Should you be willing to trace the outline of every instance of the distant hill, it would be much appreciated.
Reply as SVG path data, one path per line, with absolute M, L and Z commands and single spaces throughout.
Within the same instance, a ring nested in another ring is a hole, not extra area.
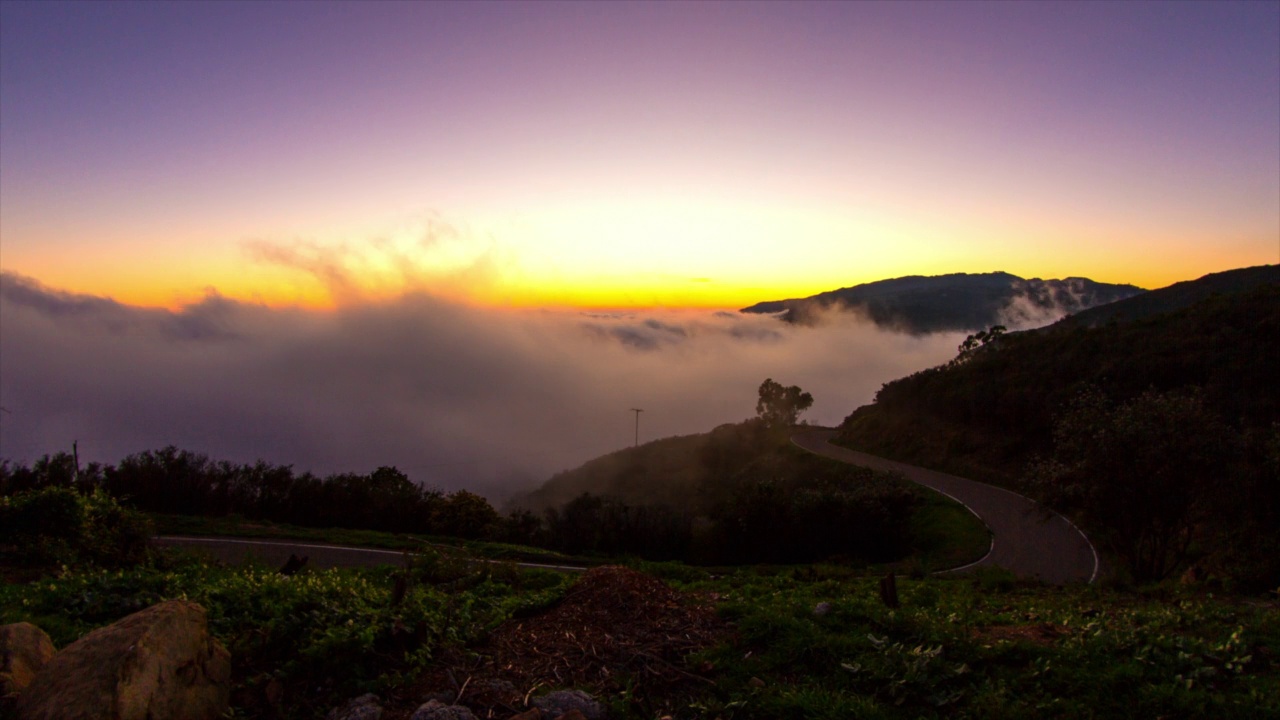
M 978 274 L 959 273 L 937 276 L 913 276 L 874 282 L 822 293 L 806 298 L 763 302 L 740 310 L 746 313 L 779 314 L 787 322 L 806 324 L 814 322 L 819 315 L 834 307 L 862 313 L 880 326 L 916 334 L 984 329 L 996 324 L 1020 327 L 1043 325 L 1065 315 L 1141 294 L 1144 290 L 1135 286 L 1100 283 L 1084 278 L 1068 278 L 1060 280 L 1024 279 L 1004 272 Z

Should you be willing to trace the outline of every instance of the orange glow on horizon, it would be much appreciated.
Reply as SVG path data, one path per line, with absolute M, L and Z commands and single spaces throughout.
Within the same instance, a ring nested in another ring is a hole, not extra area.
M 865 283 L 909 275 L 933 275 L 960 272 L 980 273 L 1001 270 L 1027 278 L 1062 278 L 1079 275 L 1100 282 L 1130 284 L 1150 290 L 1229 269 L 1259 264 L 1242 257 L 1239 263 L 1221 262 L 1208 265 L 1185 263 L 1177 267 L 1145 267 L 1140 270 L 1118 264 L 1085 271 L 1046 272 L 1008 267 L 941 269 L 930 268 L 862 279 L 852 277 L 836 282 L 818 281 L 770 284 L 726 283 L 693 280 L 663 284 L 624 280 L 549 284 L 493 285 L 472 288 L 444 285 L 438 288 L 408 286 L 387 288 L 359 287 L 346 297 L 338 297 L 313 279 L 260 283 L 244 277 L 229 281 L 186 285 L 138 281 L 116 277 L 97 277 L 87 282 L 66 282 L 73 278 L 30 276 L 52 290 L 103 297 L 128 305 L 179 311 L 214 296 L 248 304 L 313 311 L 333 311 L 345 306 L 389 303 L 408 295 L 421 293 L 466 306 L 498 310 L 632 311 L 645 310 L 735 310 L 765 301 L 804 297 Z
M 373 264 L 348 270 L 341 283 L 325 285 L 318 276 L 297 268 L 247 262 L 235 251 L 180 257 L 158 253 L 141 262 L 118 255 L 89 258 L 79 265 L 32 255 L 3 268 L 34 279 L 52 290 L 109 298 L 124 304 L 178 311 L 213 296 L 264 307 L 327 311 L 358 305 L 391 303 L 404 296 L 420 293 L 452 303 L 496 310 L 632 311 L 649 309 L 734 310 L 765 301 L 804 297 L 846 287 L 904 276 L 1005 271 L 1026 278 L 1086 277 L 1098 282 L 1130 284 L 1152 290 L 1220 271 L 1280 261 L 1280 257 L 1259 258 L 1239 246 L 1198 248 L 1194 237 L 1160 241 L 1142 237 L 1143 242 L 1129 241 L 1135 252 L 1082 254 L 1068 265 L 1043 257 L 1032 243 L 992 242 L 979 253 L 956 255 L 938 251 L 913 260 L 878 253 L 859 257 L 855 251 L 808 268 L 778 266 L 762 279 L 760 269 L 742 263 L 714 277 L 660 271 L 655 267 L 623 271 L 608 263 L 531 268 L 518 261 L 474 271 L 418 267 L 413 274 L 399 276 Z M 1133 255 L 1159 253 L 1165 244 L 1180 245 L 1161 263 L 1141 262 Z M 827 246 L 832 256 L 839 248 Z

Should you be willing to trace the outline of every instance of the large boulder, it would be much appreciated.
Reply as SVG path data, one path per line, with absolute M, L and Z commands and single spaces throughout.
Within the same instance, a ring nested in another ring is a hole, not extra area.
M 55 654 L 55 648 L 49 636 L 42 630 L 33 624 L 23 622 L 0 626 L 0 698 L 20 693 L 29 685 L 39 671 Z
M 205 609 L 195 603 L 177 600 L 160 603 L 92 632 L 63 649 L 42 669 L 19 699 L 18 710 L 20 720 L 216 720 L 228 710 L 230 690 L 230 654 L 208 633 Z

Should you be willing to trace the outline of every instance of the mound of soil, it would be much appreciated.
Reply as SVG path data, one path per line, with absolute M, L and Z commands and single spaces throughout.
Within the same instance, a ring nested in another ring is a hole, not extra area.
M 973 636 L 977 639 L 984 641 L 1019 641 L 1026 642 L 1036 645 L 1047 646 L 1055 644 L 1058 639 L 1068 634 L 1068 630 L 1063 626 L 1051 623 L 1042 623 L 1029 625 L 994 626 L 973 631 Z
M 498 627 L 481 646 L 472 648 L 482 659 L 468 668 L 456 667 L 436 673 L 425 681 L 439 690 L 456 683 L 459 695 L 457 701 L 474 709 L 478 717 L 504 717 L 523 708 L 527 698 L 557 687 L 581 689 L 606 697 L 627 686 L 637 699 L 679 696 L 684 688 L 712 683 L 684 664 L 689 655 L 710 646 L 727 634 L 728 626 L 716 616 L 709 602 L 685 596 L 656 579 L 625 567 L 609 566 L 588 570 L 558 604 L 537 616 L 511 620 Z M 499 687 L 509 688 L 508 692 L 494 692 Z

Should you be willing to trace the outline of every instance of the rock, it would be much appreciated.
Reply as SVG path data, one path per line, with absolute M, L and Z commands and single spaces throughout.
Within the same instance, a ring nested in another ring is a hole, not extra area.
M 813 615 L 820 617 L 827 615 L 830 611 L 832 606 L 829 602 L 820 602 L 813 608 Z
M 0 626 L 0 697 L 21 693 L 29 685 L 40 670 L 55 654 L 55 648 L 49 636 L 42 630 L 31 623 L 22 622 Z
M 341 707 L 331 710 L 326 716 L 325 720 L 380 720 L 383 711 L 379 697 L 373 694 L 366 694 L 351 700 Z
M 279 571 L 279 574 L 286 576 L 292 576 L 301 570 L 308 562 L 309 556 L 304 556 L 300 558 L 295 554 L 291 554 L 289 558 Z
M 510 717 L 508 720 L 543 720 L 543 716 L 540 710 L 535 707 L 527 711 Z
M 556 719 L 557 720 L 589 720 L 582 714 L 581 710 L 573 709 Z
M 409 720 L 477 720 L 471 710 L 464 706 L 456 705 L 447 705 L 437 700 L 431 700 L 418 707 Z
M 230 657 L 225 648 L 208 634 L 205 609 L 189 601 L 176 600 L 160 603 L 86 635 L 57 653 L 42 669 L 19 699 L 18 715 L 21 720 L 216 720 L 228 710 L 230 689 Z
M 588 720 L 602 720 L 606 715 L 604 706 L 587 693 L 579 690 L 560 690 L 534 699 L 531 703 L 547 716 L 553 718 L 559 718 L 575 710 L 579 712 Z
M 480 680 L 472 685 L 473 692 L 497 696 L 506 699 L 520 698 L 521 694 L 513 683 L 500 679 L 490 679 L 486 680 Z
M 278 711 L 282 706 L 284 698 L 284 685 L 277 678 L 271 678 L 263 688 L 262 694 L 268 706 Z
M 447 691 L 443 690 L 426 694 L 423 698 L 422 705 L 434 701 L 441 705 L 452 705 L 458 697 L 457 690 Z

